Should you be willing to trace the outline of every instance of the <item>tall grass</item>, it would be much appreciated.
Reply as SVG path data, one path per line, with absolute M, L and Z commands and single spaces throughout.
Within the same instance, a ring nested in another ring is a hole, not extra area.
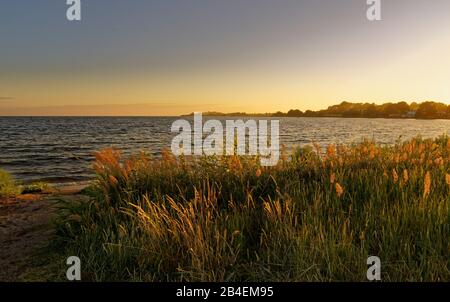
M 125 159 L 118 150 L 108 149 L 97 153 L 95 167 L 97 178 L 91 203 L 67 204 L 59 233 L 67 243 L 67 252 L 81 257 L 86 280 L 182 281 L 328 281 L 342 280 L 365 281 L 367 268 L 366 259 L 373 254 L 382 260 L 382 277 L 384 281 L 450 281 L 450 235 L 450 140 L 447 136 L 432 140 L 415 139 L 392 146 L 381 146 L 369 141 L 353 145 L 331 145 L 324 151 L 319 146 L 300 148 L 288 156 L 284 153 L 277 167 L 261 168 L 257 157 L 225 157 L 175 158 L 166 151 L 161 160 L 142 154 Z
M 10 174 L 5 171 L 0 169 L 0 198 L 3 198 L 12 197 L 20 193 L 20 190 L 13 179 Z

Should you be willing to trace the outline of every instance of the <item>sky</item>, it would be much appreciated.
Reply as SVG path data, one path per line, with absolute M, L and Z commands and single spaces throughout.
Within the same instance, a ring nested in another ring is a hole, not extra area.
M 127 0 L 81 0 L 82 21 L 69 22 L 66 18 L 66 0 L 2 0 L 0 4 L 0 115 L 179 115 L 196 111 L 247 112 L 272 112 L 292 109 L 317 110 L 345 101 L 357 102 L 438 101 L 450 104 L 450 0 L 381 0 L 382 21 L 371 22 L 366 19 L 367 0 Z

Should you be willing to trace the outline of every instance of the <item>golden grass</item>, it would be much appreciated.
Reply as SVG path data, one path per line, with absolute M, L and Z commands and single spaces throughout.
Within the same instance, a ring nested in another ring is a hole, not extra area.
M 175 157 L 164 151 L 162 158 L 151 158 L 143 153 L 124 159 L 118 150 L 108 149 L 97 153 L 95 167 L 98 176 L 92 203 L 70 207 L 68 214 L 79 217 L 61 227 L 61 235 L 70 242 L 67 249 L 83 258 L 84 268 L 94 280 L 213 281 L 294 281 L 365 280 L 367 256 L 376 255 L 382 259 L 382 278 L 387 281 L 449 281 L 450 236 L 450 141 L 447 136 L 432 140 L 415 139 L 392 146 L 381 146 L 369 141 L 353 145 L 329 145 L 324 153 L 319 146 L 298 148 L 290 156 L 285 152 L 276 167 L 261 167 L 257 157 Z

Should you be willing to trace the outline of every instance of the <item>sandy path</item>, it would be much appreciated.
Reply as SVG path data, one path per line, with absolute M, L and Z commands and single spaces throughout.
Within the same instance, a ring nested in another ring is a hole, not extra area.
M 18 281 L 23 273 L 30 269 L 30 258 L 40 249 L 47 246 L 55 232 L 51 223 L 56 214 L 55 201 L 61 198 L 70 199 L 77 198 L 87 198 L 78 194 L 83 187 L 71 186 L 73 187 L 60 188 L 56 193 L 42 195 L 38 194 L 34 194 L 22 195 L 12 199 L 0 200 L 0 281 Z

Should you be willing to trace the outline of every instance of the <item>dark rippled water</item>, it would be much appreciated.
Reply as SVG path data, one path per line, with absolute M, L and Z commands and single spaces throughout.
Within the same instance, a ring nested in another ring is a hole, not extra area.
M 92 178 L 91 166 L 94 151 L 111 146 L 122 149 L 126 155 L 141 150 L 156 155 L 164 148 L 170 148 L 170 143 L 174 134 L 170 133 L 170 127 L 175 118 L 145 117 L 0 117 L 0 167 L 10 172 L 18 179 L 25 181 L 43 180 L 51 182 L 71 182 L 84 181 Z M 435 137 L 450 132 L 450 120 L 406 120 L 319 118 L 280 118 L 280 141 L 288 147 L 307 144 L 314 141 L 320 144 L 358 142 L 365 138 L 375 139 L 379 143 L 390 144 L 400 139 L 407 139 L 420 134 L 424 137 Z

